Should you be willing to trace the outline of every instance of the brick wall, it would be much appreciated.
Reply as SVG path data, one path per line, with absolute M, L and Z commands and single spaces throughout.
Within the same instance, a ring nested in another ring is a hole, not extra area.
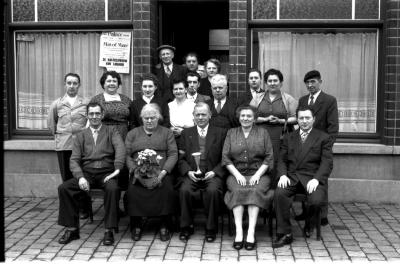
M 385 74 L 384 80 L 385 82 L 385 94 L 384 117 L 385 121 L 384 126 L 384 142 L 388 145 L 400 145 L 400 35 L 400 0 L 387 0 L 386 3 L 386 45 Z
M 134 77 L 133 82 L 134 95 L 137 97 L 140 90 L 140 83 L 139 85 L 140 78 L 143 74 L 151 72 L 151 68 L 153 61 L 152 57 L 155 53 L 157 32 L 156 33 L 157 0 L 135 0 L 133 3 L 133 68 Z
M 246 90 L 246 68 L 247 34 L 247 0 L 229 0 L 229 7 L 230 11 L 229 16 L 229 84 L 230 88 L 229 88 L 231 95 L 236 96 L 243 94 Z
M 3 88 L 3 96 L 2 100 L 3 104 L 3 109 L 1 113 L 3 117 L 3 140 L 7 140 L 9 139 L 8 128 L 8 111 L 7 106 L 8 108 L 7 99 L 7 94 L 6 63 L 6 52 L 5 31 L 5 27 L 7 19 L 7 15 L 6 10 L 8 7 L 6 1 L 2 1 L 3 5 L 3 17 L 2 36 L 2 40 L 3 44 L 2 51 L 2 63 L 3 69 L 2 67 L 3 73 L 2 72 L 3 80 L 2 78 Z

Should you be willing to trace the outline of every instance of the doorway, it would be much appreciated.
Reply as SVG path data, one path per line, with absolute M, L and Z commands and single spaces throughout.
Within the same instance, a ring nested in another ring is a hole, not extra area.
M 219 59 L 222 64 L 221 73 L 227 73 L 229 54 L 228 46 L 216 49 L 210 46 L 209 42 L 210 30 L 215 29 L 229 29 L 229 0 L 212 0 L 199 1 L 193 0 L 175 1 L 159 0 L 158 19 L 159 17 L 159 45 L 164 44 L 169 44 L 176 47 L 174 62 L 180 64 L 184 64 L 184 56 L 189 52 L 196 52 L 199 56 L 199 60 L 200 64 L 213 57 Z

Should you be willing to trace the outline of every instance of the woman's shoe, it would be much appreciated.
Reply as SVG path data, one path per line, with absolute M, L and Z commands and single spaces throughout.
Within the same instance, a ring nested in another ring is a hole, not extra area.
M 160 237 L 161 241 L 168 241 L 170 238 L 170 234 L 167 228 L 166 227 L 162 227 L 161 229 L 160 227 Z
M 142 229 L 140 228 L 133 228 L 135 229 L 131 232 L 131 236 L 134 241 L 139 241 L 141 239 L 142 233 Z
M 243 246 L 244 242 L 242 241 L 237 241 L 239 242 L 234 241 L 233 244 L 233 248 L 237 250 L 239 250 L 243 248 Z
M 253 250 L 256 244 L 256 242 L 247 242 L 247 240 L 244 244 L 244 248 L 247 250 Z

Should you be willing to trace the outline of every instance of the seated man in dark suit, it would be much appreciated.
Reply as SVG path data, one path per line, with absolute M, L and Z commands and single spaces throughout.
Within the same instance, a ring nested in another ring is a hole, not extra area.
M 211 86 L 213 98 L 205 102 L 210 106 L 211 111 L 211 115 L 210 124 L 218 127 L 228 129 L 240 126 L 238 119 L 236 115 L 236 110 L 238 106 L 237 100 L 227 96 L 228 84 L 226 76 L 221 74 L 217 74 L 211 78 Z
M 65 232 L 59 240 L 59 244 L 66 244 L 73 240 L 80 238 L 79 233 L 79 197 L 85 192 L 89 191 L 91 187 L 101 187 L 105 192 L 104 199 L 105 217 L 104 221 L 106 230 L 103 241 L 104 246 L 114 244 L 113 229 L 118 227 L 118 218 L 120 191 L 118 185 L 117 177 L 124 165 L 126 152 L 124 143 L 118 131 L 113 127 L 101 124 L 104 116 L 104 111 L 101 105 L 97 103 L 90 103 L 87 107 L 87 114 L 90 125 L 84 130 L 80 132 L 74 137 L 72 150 L 72 154 L 70 160 L 70 168 L 74 178 L 66 181 L 58 187 L 58 192 L 60 204 L 59 211 L 58 224 L 66 227 Z
M 224 185 L 225 170 L 221 165 L 221 159 L 223 146 L 227 130 L 209 125 L 209 121 L 211 116 L 210 107 L 206 104 L 200 101 L 194 108 L 193 115 L 196 126 L 189 128 L 183 130 L 178 146 L 179 148 L 179 156 L 178 167 L 179 171 L 182 176 L 179 192 L 181 210 L 180 225 L 181 229 L 180 238 L 183 241 L 187 241 L 193 232 L 193 196 L 200 191 L 206 215 L 206 242 L 213 242 L 216 237 L 218 216 L 222 202 L 223 187 Z M 201 172 L 201 176 L 196 173 L 198 167 Z M 195 158 L 197 156 L 197 164 Z
M 321 207 L 326 200 L 327 189 L 327 181 L 333 167 L 333 160 L 330 140 L 329 135 L 317 129 L 313 128 L 315 117 L 312 108 L 308 107 L 300 107 L 297 111 L 297 118 L 300 129 L 285 135 L 283 142 L 281 146 L 277 172 L 279 177 L 278 186 L 275 192 L 274 200 L 275 204 L 277 223 L 277 238 L 273 242 L 272 247 L 277 248 L 289 244 L 293 241 L 293 236 L 291 232 L 290 215 L 290 209 L 293 199 L 292 197 L 297 193 L 306 193 L 310 207 L 310 214 L 307 216 L 312 216 L 316 207 Z M 304 234 L 309 238 L 311 229 L 305 227 Z

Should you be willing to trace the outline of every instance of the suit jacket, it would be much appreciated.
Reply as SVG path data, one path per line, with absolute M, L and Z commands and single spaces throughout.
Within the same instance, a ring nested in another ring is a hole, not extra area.
M 203 95 L 198 93 L 196 98 L 194 102 L 194 103 L 205 102 L 206 102 L 212 98 L 206 95 Z
M 124 166 L 126 153 L 125 145 L 116 127 L 103 124 L 102 125 L 98 133 L 97 140 L 95 145 L 91 129 L 89 127 L 79 133 L 73 137 L 73 141 L 72 154 L 70 160 L 70 169 L 74 177 L 78 179 L 83 176 L 83 168 L 96 168 L 100 169 L 105 168 L 112 168 L 121 170 Z
M 209 77 L 205 77 L 200 80 L 200 85 L 198 89 L 197 90 L 198 93 L 204 95 L 206 95 L 210 97 L 214 96 L 212 94 L 211 84 L 208 78 Z
M 332 96 L 321 91 L 318 97 L 313 105 L 313 109 L 315 114 L 315 121 L 313 127 L 329 134 L 333 145 L 336 139 L 339 130 L 338 113 L 337 101 L 335 97 Z M 308 106 L 308 101 L 309 95 L 305 95 L 299 99 L 299 107 Z
M 162 63 L 157 65 L 154 69 L 153 73 L 158 77 L 159 83 L 158 89 L 155 93 L 159 95 L 167 102 L 173 101 L 174 97 L 172 93 L 173 83 L 172 83 L 174 79 L 181 79 L 185 80 L 186 78 L 187 69 L 184 67 L 180 65 L 173 63 L 173 67 L 171 75 L 168 77 L 165 72 L 163 64 Z
M 304 144 L 301 143 L 299 129 L 286 135 L 283 140 L 280 150 L 280 156 L 278 161 L 277 176 L 287 175 L 295 183 L 300 182 L 306 188 L 308 181 L 314 178 L 318 180 L 320 186 L 327 187 L 327 180 L 333 168 L 333 159 L 331 147 L 331 143 L 329 135 L 313 127 Z
M 221 178 L 225 176 L 226 172 L 225 168 L 221 167 L 221 163 L 222 151 L 226 134 L 226 129 L 216 127 L 209 125 L 206 137 L 205 152 L 207 167 L 208 171 L 214 171 L 217 176 Z M 183 130 L 183 131 L 178 144 L 179 152 L 178 170 L 182 176 L 186 175 L 188 171 L 196 170 L 197 168 L 196 164 L 193 157 L 192 158 L 192 153 L 200 151 L 199 142 L 199 137 L 197 129 L 197 126 L 195 126 Z
M 143 121 L 140 117 L 140 113 L 143 107 L 143 106 L 147 104 L 143 99 L 142 97 L 135 99 L 132 103 L 130 107 L 131 112 L 130 113 L 130 129 L 143 125 Z M 169 112 L 169 108 L 167 102 L 162 99 L 160 95 L 154 95 L 154 96 L 150 102 L 150 103 L 154 103 L 158 105 L 160 107 L 161 111 L 161 115 L 163 116 L 163 120 L 161 124 L 163 126 L 169 128 L 170 126 Z
M 212 98 L 206 102 L 209 106 L 211 110 L 212 116 L 210 120 L 210 125 L 216 126 L 222 128 L 228 129 L 233 128 L 240 126 L 239 120 L 237 119 L 236 114 L 236 110 L 238 106 L 237 101 L 232 98 L 228 97 L 227 97 L 224 105 L 219 113 L 216 111 L 214 103 L 214 99 Z

